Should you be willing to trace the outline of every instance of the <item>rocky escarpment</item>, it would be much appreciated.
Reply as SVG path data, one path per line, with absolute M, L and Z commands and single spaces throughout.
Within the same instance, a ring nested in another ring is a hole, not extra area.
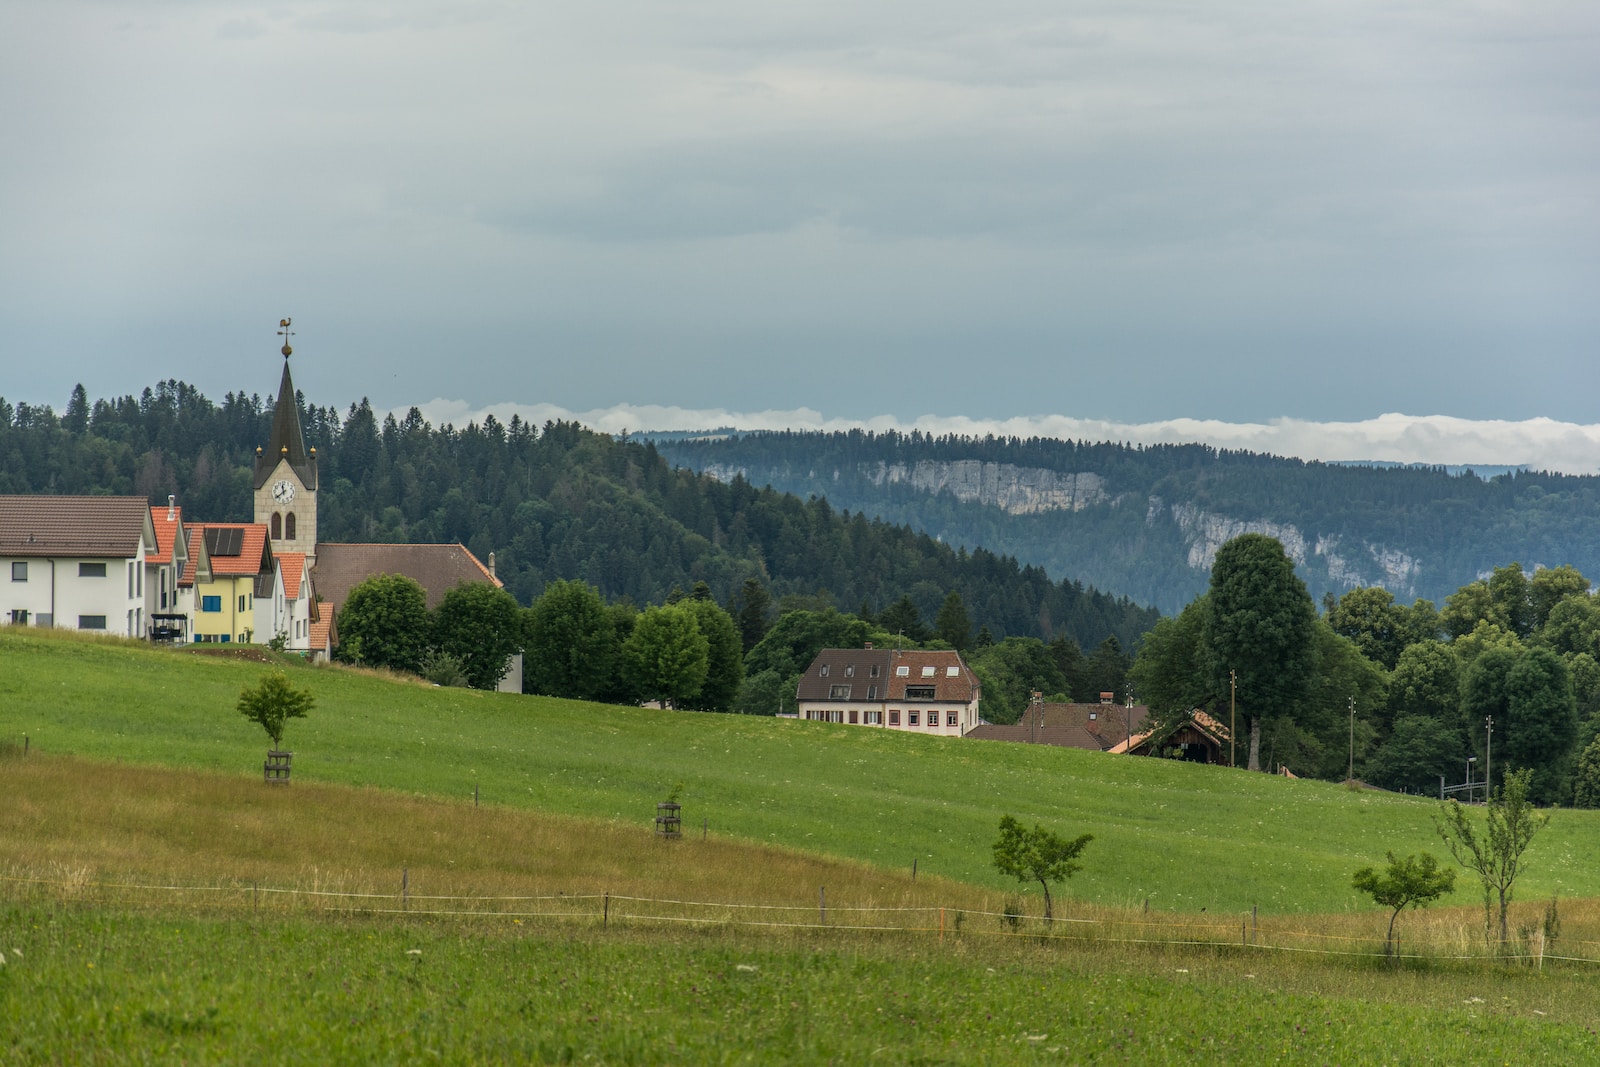
M 1347 548 L 1342 537 L 1321 535 L 1310 540 L 1296 525 L 1260 520 L 1241 520 L 1208 512 L 1189 504 L 1172 504 L 1169 511 L 1188 545 L 1187 563 L 1196 570 L 1209 571 L 1222 544 L 1244 533 L 1257 533 L 1276 538 L 1298 567 L 1317 566 L 1326 573 L 1329 585 L 1346 588 L 1380 585 L 1398 596 L 1415 596 L 1420 565 L 1416 559 L 1395 549 L 1363 543 Z M 1153 523 L 1167 509 L 1159 497 L 1152 497 L 1146 523 Z
M 875 485 L 905 484 L 930 493 L 949 492 L 959 500 L 992 506 L 1014 515 L 1034 514 L 1050 511 L 1076 511 L 1108 501 L 1104 480 L 1094 473 L 1063 473 L 1045 469 L 973 460 L 948 462 L 920 461 L 913 465 L 880 463 L 860 465 L 862 473 Z

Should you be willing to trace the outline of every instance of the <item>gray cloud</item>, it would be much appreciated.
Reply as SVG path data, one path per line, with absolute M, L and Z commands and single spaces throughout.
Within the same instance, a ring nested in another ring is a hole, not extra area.
M 777 405 L 838 411 L 842 390 L 860 399 L 849 417 L 950 409 L 951 380 L 974 417 L 1053 407 L 1135 422 L 1174 418 L 1364 420 L 1388 410 L 1438 411 L 1476 419 L 1587 418 L 1600 325 L 1599 9 L 1592 5 L 1288 4 L 1233 0 L 1203 5 L 1007 2 L 586 4 L 150 3 L 0 7 L 0 38 L 13 43 L 0 87 L 0 297 L 11 349 L 0 392 L 49 401 L 81 380 L 98 392 L 173 376 L 218 390 L 255 377 L 282 313 L 306 324 L 307 386 L 399 404 L 414 395 L 551 395 L 575 409 L 645 401 L 746 411 Z M 839 384 L 869 369 L 882 395 Z

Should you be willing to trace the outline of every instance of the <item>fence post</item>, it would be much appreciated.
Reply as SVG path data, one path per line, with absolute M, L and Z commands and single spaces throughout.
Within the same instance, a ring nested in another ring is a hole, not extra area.
M 940 938 L 943 942 L 945 931 L 945 907 L 940 907 L 939 912 L 940 919 L 939 922 Z
M 476 809 L 479 805 L 479 786 L 476 781 L 474 784 L 474 806 Z
M 1241 946 L 1245 946 L 1247 943 L 1246 923 L 1241 919 Z
M 402 868 L 402 910 L 408 910 L 408 901 L 409 897 L 408 886 L 408 868 Z
M 819 906 L 820 924 L 826 925 L 826 909 L 825 886 L 819 887 Z
M 608 928 L 609 914 L 609 891 L 605 891 L 603 897 L 603 929 Z
M 708 829 L 708 817 L 703 817 L 702 838 L 703 842 L 707 839 Z
M 918 858 L 914 857 L 913 862 L 912 877 L 912 881 L 915 882 L 917 877 L 918 862 Z
M 1254 944 L 1257 939 L 1257 905 L 1253 904 L 1251 918 L 1251 943 Z

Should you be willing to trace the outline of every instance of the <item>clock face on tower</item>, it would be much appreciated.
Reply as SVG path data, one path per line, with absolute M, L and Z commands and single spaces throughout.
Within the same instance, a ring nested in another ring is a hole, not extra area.
M 286 504 L 292 501 L 295 495 L 295 489 L 292 483 L 285 479 L 281 479 L 274 483 L 271 489 L 271 493 L 273 500 L 281 504 Z

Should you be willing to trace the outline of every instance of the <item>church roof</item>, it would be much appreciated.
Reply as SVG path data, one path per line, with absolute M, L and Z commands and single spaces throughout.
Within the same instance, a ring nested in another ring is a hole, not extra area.
M 342 606 L 350 590 L 366 578 L 380 574 L 397 574 L 412 578 L 423 588 L 428 609 L 432 611 L 450 590 L 463 583 L 487 582 L 499 587 L 504 586 L 470 551 L 460 544 L 350 544 L 322 543 L 317 546 L 316 560 L 312 573 L 316 589 L 326 603 L 337 609 Z
M 254 489 L 260 489 L 269 479 L 281 460 L 287 460 L 305 488 L 314 492 L 317 488 L 317 466 L 315 457 L 307 453 L 300 420 L 298 403 L 289 368 L 288 358 L 285 357 L 283 373 L 274 412 L 271 436 L 265 449 L 257 454 L 253 482 Z

